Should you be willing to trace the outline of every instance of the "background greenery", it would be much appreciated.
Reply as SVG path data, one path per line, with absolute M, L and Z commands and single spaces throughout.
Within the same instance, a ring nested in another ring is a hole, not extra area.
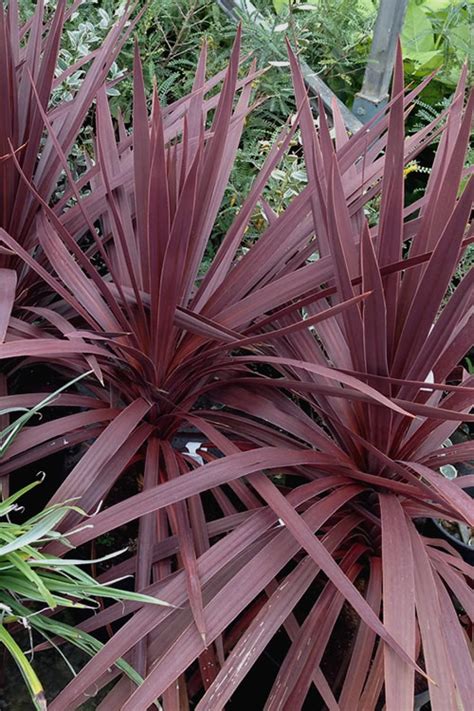
M 348 107 L 361 86 L 368 55 L 378 6 L 377 0 L 254 0 L 253 4 L 268 22 L 269 33 L 243 15 L 243 51 L 254 55 L 259 67 L 267 70 L 256 85 L 256 100 L 263 100 L 249 118 L 214 234 L 213 245 L 217 245 L 229 225 L 243 195 L 247 193 L 257 168 L 262 164 L 269 143 L 284 122 L 295 110 L 291 81 L 286 61 L 285 38 L 289 37 L 299 53 Z M 208 76 L 225 67 L 235 32 L 235 26 L 214 0 L 149 0 L 135 33 L 140 49 L 149 96 L 156 79 L 161 102 L 166 105 L 186 94 L 191 89 L 196 59 L 204 40 L 208 46 Z M 422 96 L 418 110 L 410 120 L 415 124 L 429 121 L 434 110 L 438 111 L 453 92 L 462 63 L 466 60 L 472 65 L 473 55 L 471 26 L 474 20 L 474 0 L 409 0 L 402 38 L 407 83 L 416 82 L 436 68 L 437 76 Z M 115 0 L 85 0 L 68 22 L 61 53 L 61 70 L 99 46 L 110 27 L 123 11 L 124 2 Z M 270 206 L 277 212 L 304 186 L 305 176 L 296 140 L 293 149 L 272 177 L 265 196 Z M 133 43 L 129 42 L 111 71 L 109 92 L 114 113 L 120 112 L 128 124 L 131 114 Z M 74 170 L 82 169 L 84 151 L 92 153 L 92 123 L 84 128 L 80 145 L 74 148 L 72 156 Z M 79 70 L 57 89 L 56 100 L 70 97 L 82 80 L 83 71 Z M 249 242 L 257 236 L 265 224 L 262 212 L 257 211 L 247 234 Z M 410 175 L 406 188 L 416 190 L 423 186 L 427 177 Z M 35 6 L 33 0 L 21 0 L 20 6 L 26 18 Z M 46 5 L 54 6 L 53 0 L 46 0 Z

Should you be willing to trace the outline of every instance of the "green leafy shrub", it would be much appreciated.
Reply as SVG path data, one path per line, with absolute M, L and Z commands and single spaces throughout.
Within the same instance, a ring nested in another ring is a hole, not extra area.
M 425 101 L 435 103 L 453 91 L 457 83 L 462 64 L 467 60 L 472 70 L 473 54 L 472 28 L 474 19 L 474 3 L 470 0 L 409 0 L 401 38 L 403 50 L 405 69 L 408 79 L 419 80 L 434 70 L 438 70 L 436 77 L 423 94 Z
M 288 34 L 297 45 L 300 54 L 337 95 L 343 102 L 350 104 L 355 94 L 360 88 L 370 47 L 373 27 L 375 22 L 378 3 L 371 0 L 358 0 L 354 2 L 347 0 L 277 0 L 272 3 L 263 1 L 254 3 L 268 13 L 268 7 L 273 7 L 280 21 L 288 24 Z

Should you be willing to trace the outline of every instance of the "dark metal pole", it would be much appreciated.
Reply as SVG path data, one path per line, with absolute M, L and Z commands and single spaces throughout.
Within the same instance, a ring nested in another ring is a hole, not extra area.
M 380 0 L 379 9 L 375 25 L 370 54 L 367 64 L 361 91 L 356 96 L 352 110 L 359 120 L 364 123 L 371 119 L 388 100 L 388 90 L 394 62 L 397 40 L 402 28 L 408 0 Z

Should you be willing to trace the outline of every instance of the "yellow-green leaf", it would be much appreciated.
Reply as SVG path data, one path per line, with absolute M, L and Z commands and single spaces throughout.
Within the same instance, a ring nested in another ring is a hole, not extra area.
M 417 61 L 419 53 L 435 51 L 435 46 L 433 32 L 433 28 L 429 19 L 423 10 L 412 1 L 408 7 L 402 32 L 401 37 L 404 58 L 411 59 Z

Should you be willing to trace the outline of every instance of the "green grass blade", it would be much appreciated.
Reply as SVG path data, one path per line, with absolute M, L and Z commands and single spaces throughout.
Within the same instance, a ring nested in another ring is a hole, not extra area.
M 29 690 L 33 704 L 38 711 L 43 711 L 47 706 L 42 685 L 33 668 L 23 652 L 11 635 L 1 623 L 0 626 L 0 641 L 11 655 L 18 667 L 22 675 Z

